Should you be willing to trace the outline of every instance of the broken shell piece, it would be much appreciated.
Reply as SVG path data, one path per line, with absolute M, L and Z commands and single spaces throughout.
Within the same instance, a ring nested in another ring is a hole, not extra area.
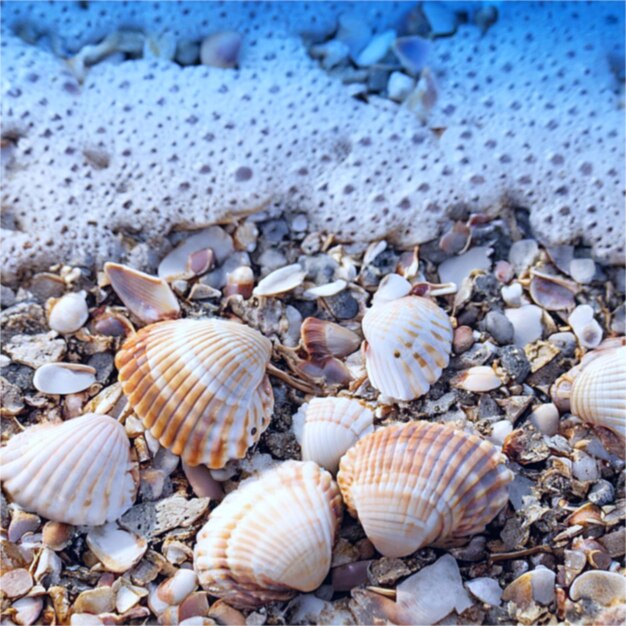
M 192 593 L 196 587 L 198 583 L 196 574 L 193 570 L 181 568 L 176 572 L 174 576 L 166 580 L 159 585 L 156 590 L 156 594 L 160 600 L 170 606 L 180 605 L 184 599 Z
M 588 305 L 578 305 L 569 316 L 568 321 L 581 346 L 589 349 L 596 348 L 602 340 L 603 331 L 601 327 L 594 318 L 594 312 L 592 307 Z
M 531 272 L 532 276 L 530 284 L 530 294 L 534 302 L 548 311 L 568 310 L 574 307 L 575 303 L 574 297 L 578 290 L 578 286 L 575 282 L 534 269 Z
M 96 370 L 92 367 L 86 365 L 71 363 L 48 363 L 37 368 L 33 377 L 33 385 L 37 390 L 48 394 L 63 395 L 77 393 L 86 389 L 96 382 Z
M 115 601 L 115 595 L 111 586 L 101 586 L 80 593 L 77 598 L 73 606 L 73 611 L 77 613 L 86 613 L 93 614 L 108 613 L 114 611 Z
M 317 358 L 331 355 L 341 357 L 351 354 L 359 348 L 361 341 L 357 334 L 335 323 L 326 321 L 311 317 L 307 317 L 303 322 L 300 329 L 302 344 L 307 353 Z
M 327 284 L 314 287 L 308 289 L 303 292 L 303 298 L 313 300 L 319 298 L 329 297 L 337 294 L 344 290 L 347 286 L 347 282 L 341 278 L 337 280 Z
M 147 549 L 147 542 L 144 538 L 136 536 L 126 531 L 119 529 L 115 523 L 110 523 L 90 529 L 85 540 L 89 548 L 103 564 L 108 571 L 121 574 L 132 568 L 143 556 Z
M 364 435 L 373 431 L 373 413 L 369 408 L 356 399 L 333 397 L 315 398 L 308 403 L 303 404 L 293 418 L 294 431 L 302 449 L 302 460 L 312 461 L 332 472 L 336 472 L 341 456 Z
M 222 31 L 210 35 L 203 40 L 200 49 L 200 60 L 202 65 L 226 69 L 238 67 L 242 41 L 242 37 L 239 33 L 232 31 Z
M 502 384 L 501 379 L 497 376 L 492 367 L 488 366 L 474 366 L 460 373 L 453 381 L 453 385 L 458 388 L 473 392 L 485 392 L 499 388 Z
M 408 296 L 382 303 L 375 302 L 373 307 L 366 312 L 362 322 L 363 333 L 365 337 L 364 352 L 368 376 L 371 384 L 384 395 L 395 400 L 412 400 L 426 393 L 431 385 L 438 379 L 449 361 L 453 333 L 449 317 L 429 297 Z
M 623 575 L 615 572 L 599 571 L 588 571 L 577 577 L 571 586 L 569 591 L 571 599 L 575 601 L 582 599 L 588 599 L 603 605 L 608 606 L 618 603 L 622 603 L 626 602 L 626 583 Z
M 89 414 L 58 424 L 46 424 L 32 427 L 13 437 L 2 451 L 3 462 L 0 473 L 6 492 L 23 508 L 55 521 L 79 525 L 98 525 L 119 518 L 134 502 L 137 484 L 130 456 L 130 445 L 123 427 L 111 417 L 95 414 Z
M 224 496 L 224 492 L 220 483 L 213 478 L 210 471 L 207 467 L 202 465 L 194 466 L 190 466 L 183 462 L 182 468 L 196 496 L 201 497 L 208 497 L 214 500 L 221 500 Z
M 519 308 L 511 309 L 505 309 L 504 313 L 513 326 L 514 332 L 514 342 L 516 346 L 523 348 L 527 345 L 534 342 L 542 337 L 543 332 L 542 317 L 543 313 L 541 308 L 535 305 L 526 305 Z
M 302 268 L 300 264 L 296 263 L 273 271 L 261 280 L 254 289 L 252 293 L 256 296 L 271 296 L 281 294 L 292 290 L 299 286 L 303 283 L 306 273 Z
M 33 587 L 33 580 L 28 570 L 21 568 L 8 571 L 0 576 L 0 592 L 7 597 L 12 598 L 23 596 Z
M 104 267 L 107 276 L 115 292 L 129 310 L 140 319 L 147 323 L 176 318 L 180 315 L 180 308 L 177 300 L 173 292 L 164 280 L 116 263 L 106 263 Z
M 446 425 L 423 422 L 411 422 L 383 428 L 360 439 L 341 460 L 337 480 L 348 510 L 354 516 L 358 516 L 367 536 L 381 554 L 394 557 L 406 556 L 423 546 L 434 544 L 440 545 L 481 532 L 507 502 L 508 485 L 514 476 L 503 464 L 504 457 L 493 445 L 475 435 L 456 430 Z
M 55 551 L 64 549 L 72 540 L 74 536 L 74 527 L 70 525 L 53 521 L 48 521 L 44 526 L 42 532 L 42 537 L 44 545 Z
M 198 534 L 194 555 L 194 566 L 201 584 L 210 594 L 222 598 L 235 608 L 255 608 L 269 602 L 289 599 L 298 591 L 310 592 L 320 586 L 330 569 L 333 544 L 341 513 L 341 500 L 337 487 L 330 474 L 311 462 L 287 461 L 243 483 L 212 511 L 208 521 Z M 287 541 L 286 537 L 297 537 L 297 541 Z
M 43 599 L 40 595 L 39 597 L 25 597 L 13 602 L 12 607 L 15 611 L 13 618 L 18 625 L 23 626 L 30 626 L 36 622 L 43 608 Z
M 210 270 L 214 265 L 214 256 L 213 251 L 209 248 L 205 248 L 190 253 L 187 259 L 185 270 L 185 276 L 199 276 Z
M 368 67 L 377 63 L 383 59 L 389 50 L 391 45 L 396 38 L 396 32 L 392 30 L 388 30 L 376 35 L 375 35 L 362 51 L 358 55 L 356 59 L 356 64 L 361 67 Z
M 547 606 L 553 602 L 555 595 L 555 585 L 556 573 L 540 565 L 537 568 L 518 577 L 505 588 L 502 594 L 502 600 L 512 602 L 522 609 L 528 608 L 534 602 Z
M 311 357 L 310 359 L 298 362 L 296 369 L 307 377 L 314 379 L 324 379 L 327 384 L 332 385 L 347 385 L 353 378 L 353 377 L 348 367 L 335 357 L 323 357 L 318 359 Z
M 452 257 L 446 260 L 439 266 L 438 271 L 439 277 L 442 283 L 452 282 L 459 286 L 473 272 L 478 270 L 487 271 L 491 268 L 491 260 L 492 248 L 487 246 L 475 247 L 457 256 Z
M 404 36 L 396 39 L 392 46 L 392 50 L 400 62 L 404 69 L 414 76 L 418 74 L 426 65 L 432 46 L 430 41 L 418 36 Z
M 48 313 L 48 324 L 51 329 L 64 334 L 69 334 L 77 331 L 85 324 L 89 316 L 85 292 L 67 294 L 58 299 L 52 299 L 47 302 L 46 306 Z
M 248 299 L 252 295 L 254 286 L 254 274 L 252 269 L 247 266 L 241 266 L 226 274 L 226 284 L 224 290 L 224 296 L 241 295 L 244 299 Z
M 243 324 L 219 319 L 183 319 L 146 326 L 126 341 L 116 356 L 116 365 L 125 395 L 136 414 L 159 442 L 190 465 L 204 464 L 213 469 L 224 467 L 228 460 L 242 458 L 269 424 L 273 407 L 273 392 L 265 371 L 271 357 L 271 343 L 257 331 Z

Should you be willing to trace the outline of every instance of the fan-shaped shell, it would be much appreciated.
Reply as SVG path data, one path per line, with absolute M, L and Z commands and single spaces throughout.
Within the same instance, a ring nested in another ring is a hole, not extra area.
M 513 475 L 502 463 L 504 458 L 493 445 L 477 436 L 442 425 L 423 422 L 412 422 L 386 427 L 364 437 L 341 459 L 337 481 L 349 512 L 358 517 L 368 537 L 380 553 L 393 557 L 405 556 L 426 545 L 452 543 L 459 539 L 482 531 L 507 501 L 507 486 Z
M 439 377 L 449 361 L 452 338 L 452 328 L 448 315 L 429 298 L 411 295 L 376 304 L 366 312 L 362 324 L 365 339 L 364 352 L 368 376 L 372 385 L 386 396 L 398 400 L 411 400 L 422 396 Z
M 273 406 L 273 392 L 265 371 L 271 355 L 271 343 L 257 331 L 239 323 L 217 319 L 195 320 L 185 319 L 159 323 L 144 327 L 127 341 L 116 356 L 116 364 L 124 391 L 134 411 L 160 443 L 182 458 L 189 465 L 205 464 L 214 469 L 223 467 L 229 460 L 244 457 L 248 448 L 256 442 L 269 423 Z
M 137 485 L 136 468 L 131 460 L 129 442 L 123 426 L 109 416 L 95 414 L 87 414 L 62 423 L 34 426 L 13 437 L 2 451 L 2 463 L 0 474 L 5 489 L 15 502 L 25 509 L 54 521 L 77 525 L 100 525 L 118 518 L 134 503 Z
M 590 422 L 610 429 L 626 440 L 626 346 L 608 350 L 587 364 L 574 379 L 570 397 L 571 413 L 585 421 Z
M 295 432 L 302 449 L 302 460 L 312 461 L 332 472 L 336 472 L 341 456 L 360 438 L 373 430 L 373 413 L 369 408 L 356 399 L 333 397 L 313 398 L 309 403 L 302 405 L 293 419 Z
M 231 605 L 240 608 L 254 608 L 268 602 L 284 600 L 294 596 L 297 590 L 307 592 L 314 590 L 322 583 L 330 568 L 332 549 L 341 511 L 341 500 L 337 487 L 330 474 L 311 462 L 288 461 L 244 483 L 213 510 L 208 521 L 198 534 L 194 554 L 194 566 L 201 584 L 210 594 L 223 598 Z

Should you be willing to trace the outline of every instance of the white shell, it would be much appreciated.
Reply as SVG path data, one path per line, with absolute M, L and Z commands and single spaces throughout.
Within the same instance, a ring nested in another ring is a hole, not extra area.
M 57 300 L 52 301 L 48 316 L 48 324 L 51 329 L 64 334 L 73 333 L 80 329 L 85 323 L 89 316 L 85 293 L 81 291 L 77 293 L 70 293 L 63 296 Z
M 396 400 L 411 400 L 422 396 L 439 377 L 449 361 L 453 331 L 448 315 L 428 298 L 417 296 L 407 296 L 391 301 L 377 304 L 367 311 L 362 322 L 363 333 L 365 337 L 364 352 L 367 371 L 371 384 L 386 396 Z
M 135 470 L 130 455 L 130 445 L 123 426 L 106 415 L 88 414 L 59 424 L 34 426 L 13 437 L 2 451 L 2 464 L 0 474 L 6 491 L 21 507 L 51 520 L 77 525 L 99 525 L 119 518 L 134 502 L 136 490 Z
M 453 381 L 454 386 L 472 392 L 485 392 L 499 388 L 503 383 L 490 366 L 474 366 L 460 373 Z
M 119 379 L 130 404 L 154 437 L 189 465 L 205 464 L 212 468 L 222 468 L 228 460 L 242 458 L 269 424 L 273 407 L 273 392 L 265 371 L 271 355 L 271 343 L 257 331 L 243 324 L 219 319 L 182 319 L 147 326 L 128 339 L 116 356 Z
M 294 431 L 302 449 L 302 460 L 312 461 L 332 472 L 336 472 L 341 456 L 364 435 L 373 431 L 373 414 L 371 410 L 356 399 L 328 397 L 326 398 L 314 398 L 309 403 L 303 404 L 293 418 Z
M 111 523 L 90 529 L 86 537 L 87 545 L 108 571 L 116 573 L 124 573 L 133 567 L 144 555 L 148 546 L 146 539 L 140 537 L 118 528 L 116 523 Z
M 77 393 L 90 387 L 96 380 L 96 371 L 93 367 L 85 365 L 72 363 L 48 363 L 37 368 L 33 377 L 33 384 L 36 389 L 44 393 L 61 395 L 68 394 Z
M 291 291 L 302 284 L 307 272 L 303 270 L 300 264 L 296 263 L 283 267 L 272 272 L 263 278 L 254 289 L 252 293 L 256 296 L 272 296 Z
M 330 283 L 310 288 L 303 292 L 303 298 L 313 300 L 320 298 L 333 296 L 342 291 L 347 287 L 347 282 L 341 278 Z
M 230 605 L 239 608 L 255 608 L 267 602 L 289 599 L 297 590 L 307 592 L 314 590 L 322 583 L 330 568 L 332 550 L 341 510 L 341 501 L 337 487 L 329 473 L 310 462 L 288 461 L 244 483 L 213 510 L 208 521 L 199 533 L 194 551 L 194 566 L 201 584 L 210 594 L 223 598 Z
M 573 383 L 570 400 L 572 414 L 584 420 L 612 430 L 626 440 L 626 346 L 610 349 L 587 364 L 575 378 Z
M 594 309 L 589 305 L 579 305 L 573 310 L 568 319 L 568 321 L 581 346 L 585 348 L 592 349 L 598 347 L 602 340 L 603 332 L 601 327 L 594 317 Z
M 482 531 L 507 502 L 507 486 L 514 476 L 503 464 L 504 457 L 491 443 L 446 425 L 424 422 L 411 422 L 385 427 L 360 439 L 341 460 L 337 480 L 345 503 L 350 513 L 358 517 L 369 539 L 381 554 L 392 557 L 405 556 L 426 545 L 443 545 Z

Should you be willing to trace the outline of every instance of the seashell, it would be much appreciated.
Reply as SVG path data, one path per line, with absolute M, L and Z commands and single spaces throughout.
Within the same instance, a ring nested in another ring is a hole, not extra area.
M 85 365 L 73 363 L 48 363 L 37 368 L 33 377 L 33 386 L 39 391 L 49 394 L 56 394 L 61 395 L 77 393 L 90 387 L 96 380 L 96 371 L 93 367 Z
M 489 271 L 492 263 L 490 257 L 493 251 L 491 247 L 487 246 L 481 246 L 472 248 L 458 256 L 454 256 L 442 262 L 438 269 L 439 277 L 442 283 L 452 282 L 459 286 L 473 272 L 477 270 Z
M 356 399 L 336 397 L 314 398 L 310 402 L 303 404 L 293 418 L 294 431 L 302 449 L 302 460 L 312 461 L 332 472 L 336 472 L 341 456 L 364 435 L 373 431 L 373 413 L 369 408 Z
M 570 398 L 570 408 L 572 414 L 587 422 L 608 428 L 626 441 L 626 345 L 618 348 L 606 350 L 604 354 L 590 361 L 573 380 Z
M 317 357 L 333 356 L 342 357 L 353 353 L 358 349 L 361 341 L 358 335 L 350 330 L 332 322 L 325 321 L 312 317 L 308 317 L 303 322 L 300 329 L 301 338 L 303 346 L 308 354 Z
M 213 67 L 222 68 L 233 68 L 238 67 L 242 41 L 242 37 L 239 33 L 232 31 L 225 31 L 215 33 L 205 38 L 202 42 L 200 52 L 200 56 L 201 64 Z
M 14 621 L 21 626 L 30 626 L 36 623 L 39 616 L 43 608 L 43 597 L 24 597 L 14 602 L 11 608 L 15 610 L 15 613 L 13 617 Z
M 608 606 L 613 604 L 626 602 L 626 586 L 624 580 L 624 576 L 616 572 L 596 571 L 588 571 L 577 577 L 571 586 L 569 591 L 571 599 L 575 601 L 582 599 L 588 599 L 603 605 Z
M 419 74 L 425 66 L 433 44 L 427 39 L 417 36 L 404 36 L 396 39 L 392 46 L 392 50 L 404 69 L 414 76 Z
M 574 297 L 578 290 L 578 285 L 572 281 L 535 269 L 531 270 L 530 294 L 534 302 L 549 311 L 557 311 L 571 309 L 574 307 L 575 303 Z
M 496 374 L 491 366 L 474 366 L 460 373 L 453 381 L 453 385 L 458 388 L 473 392 L 484 392 L 496 389 L 502 385 L 502 381 Z
M 194 552 L 194 567 L 201 585 L 209 594 L 222 598 L 235 608 L 254 608 L 269 602 L 289 599 L 298 591 L 309 592 L 320 586 L 329 571 L 334 541 L 341 514 L 341 500 L 337 487 L 330 474 L 311 462 L 287 461 L 242 484 L 211 512 L 209 520 L 199 532 Z
M 239 323 L 218 319 L 191 320 L 183 319 L 146 326 L 128 340 L 116 356 L 116 365 L 124 392 L 136 414 L 159 442 L 190 465 L 206 464 L 211 468 L 222 468 L 228 460 L 242 458 L 269 424 L 273 406 L 273 392 L 265 371 L 271 357 L 271 343 L 257 331 Z
M 405 278 L 397 274 L 389 274 L 382 279 L 376 292 L 373 297 L 372 304 L 376 305 L 380 304 L 401 298 L 410 294 L 411 290 L 411 283 Z
M 164 280 L 116 263 L 106 263 L 104 269 L 114 291 L 130 311 L 144 322 L 151 323 L 162 320 L 175 318 L 180 315 L 180 308 L 177 300 L 173 292 Z
M 504 313 L 513 326 L 514 332 L 514 342 L 516 346 L 523 348 L 527 345 L 533 343 L 542 337 L 543 331 L 543 326 L 542 322 L 543 312 L 541 308 L 535 305 L 528 304 L 517 308 L 505 309 Z
M 364 350 L 367 371 L 371 384 L 383 394 L 396 400 L 412 400 L 426 393 L 431 385 L 437 380 L 449 361 L 453 333 L 449 317 L 429 297 L 407 296 L 380 304 L 376 303 L 366 312 L 362 322 L 363 333 L 365 337 Z
M 579 305 L 573 310 L 568 319 L 568 322 L 582 347 L 590 349 L 596 348 L 601 343 L 603 332 L 601 327 L 598 322 L 594 319 L 594 311 L 592 307 L 588 305 Z
M 214 267 L 214 254 L 211 248 L 205 248 L 190 253 L 187 259 L 185 270 L 185 276 L 193 277 L 194 276 L 200 276 Z
M 355 61 L 359 67 L 368 67 L 376 64 L 384 58 L 396 38 L 396 32 L 393 30 L 388 30 L 373 36 L 371 40 L 358 55 Z
M 224 290 L 224 296 L 241 295 L 244 299 L 248 299 L 252 294 L 254 286 L 254 274 L 252 269 L 247 266 L 241 266 L 226 274 L 226 284 Z
M 47 424 L 32 427 L 13 437 L 2 451 L 3 462 L 0 473 L 6 491 L 18 505 L 51 520 L 76 525 L 99 525 L 119 518 L 134 502 L 137 486 L 135 470 L 131 462 L 129 442 L 123 427 L 107 415 L 87 414 L 60 424 Z
M 252 293 L 256 296 L 271 296 L 281 294 L 292 290 L 301 285 L 306 275 L 306 271 L 303 270 L 300 264 L 295 263 L 276 270 L 272 272 L 263 278 L 254 289 Z
M 512 602 L 522 609 L 527 609 L 535 602 L 546 606 L 551 604 L 554 600 L 555 592 L 555 585 L 556 573 L 539 564 L 534 570 L 524 573 L 509 584 L 504 590 L 502 594 L 502 600 Z
M 146 539 L 134 535 L 124 530 L 119 529 L 115 523 L 111 523 L 90 529 L 86 537 L 86 541 L 89 548 L 101 562 L 108 571 L 121 574 L 127 571 L 137 564 L 146 552 L 148 545 Z
M 351 514 L 358 517 L 369 539 L 382 555 L 394 557 L 407 556 L 423 546 L 434 544 L 443 545 L 482 531 L 507 502 L 507 486 L 514 476 L 503 464 L 504 457 L 493 445 L 475 435 L 456 430 L 446 425 L 423 422 L 410 422 L 386 427 L 368 435 L 358 441 L 341 460 L 337 480 L 346 505 Z
M 341 278 L 330 283 L 306 289 L 303 293 L 303 297 L 308 300 L 313 300 L 320 298 L 330 297 L 339 293 L 347 287 L 347 282 Z
M 307 377 L 314 379 L 323 378 L 327 384 L 332 385 L 336 384 L 341 385 L 347 385 L 353 378 L 349 369 L 338 359 L 334 357 L 324 357 L 318 358 L 313 357 L 298 362 L 296 369 Z
M 85 323 L 89 316 L 85 292 L 82 291 L 77 293 L 70 293 L 65 295 L 58 299 L 52 299 L 47 303 L 48 315 L 48 323 L 50 328 L 60 333 L 67 334 L 73 333 L 80 329 Z

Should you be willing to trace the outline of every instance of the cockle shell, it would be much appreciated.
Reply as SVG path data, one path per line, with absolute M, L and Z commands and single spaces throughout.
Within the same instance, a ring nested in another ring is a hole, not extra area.
M 449 317 L 430 298 L 411 295 L 376 304 L 366 312 L 362 322 L 363 333 L 365 337 L 364 352 L 368 376 L 371 384 L 386 396 L 396 400 L 411 400 L 422 396 L 439 377 L 449 361 L 453 333 Z
M 610 349 L 584 366 L 573 382 L 570 399 L 571 413 L 583 420 L 612 430 L 626 440 L 626 345 L 615 349 Z
M 100 525 L 119 518 L 134 502 L 137 486 L 136 469 L 131 461 L 130 445 L 123 426 L 110 417 L 92 413 L 58 424 L 47 424 L 32 427 L 13 437 L 2 451 L 2 463 L 0 475 L 6 491 L 18 505 L 51 520 L 77 525 Z
M 312 461 L 332 472 L 336 472 L 341 456 L 360 438 L 373 430 L 373 411 L 356 399 L 337 397 L 327 397 L 325 398 L 315 398 L 300 407 L 293 419 L 295 433 L 302 449 L 302 460 Z
M 273 392 L 265 371 L 271 356 L 271 343 L 257 331 L 240 323 L 218 319 L 191 320 L 183 319 L 146 326 L 128 340 L 116 356 L 116 364 L 124 392 L 135 412 L 161 444 L 183 458 L 188 465 L 205 464 L 214 469 L 223 467 L 230 460 L 244 457 L 248 448 L 256 442 L 269 423 L 273 407 Z
M 424 422 L 411 422 L 386 427 L 366 436 L 357 442 L 341 460 L 337 481 L 349 512 L 358 517 L 369 539 L 381 554 L 392 557 L 405 556 L 426 545 L 453 543 L 457 540 L 482 531 L 507 502 L 507 486 L 514 476 L 503 464 L 504 458 L 494 446 L 475 435 L 456 430 L 449 426 Z
M 194 554 L 194 566 L 201 584 L 210 594 L 222 598 L 236 608 L 255 608 L 267 602 L 285 600 L 295 595 L 296 591 L 311 592 L 322 583 L 330 568 L 332 548 L 341 513 L 341 500 L 337 487 L 330 474 L 311 462 L 288 461 L 245 482 L 212 511 L 209 520 L 198 534 Z

